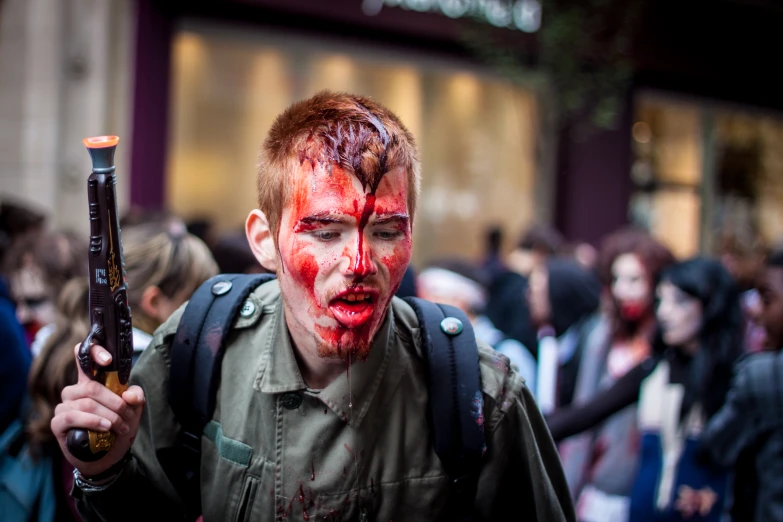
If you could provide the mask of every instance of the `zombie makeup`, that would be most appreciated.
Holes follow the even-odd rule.
[[[688,347],[699,347],[696,342],[703,323],[703,306],[699,299],[686,293],[670,282],[664,281],[659,284],[657,291],[659,302],[656,312],[656,316],[662,332],[664,342],[669,346]]]
[[[28,337],[32,339],[40,328],[54,321],[56,316],[54,304],[49,297],[41,268],[29,261],[9,278],[11,293],[16,305],[17,318],[26,330]]]
[[[649,277],[643,264],[637,255],[628,253],[618,256],[612,265],[612,281],[611,292],[618,307],[622,318],[629,321],[638,321],[643,317],[649,308],[650,304],[651,291]]]
[[[277,241],[280,261],[278,272],[288,326],[300,338],[312,337],[320,357],[347,359],[351,354],[362,360],[368,353],[373,340],[385,318],[389,302],[398,288],[411,257],[411,226],[407,203],[408,177],[403,167],[394,169],[380,177],[377,187],[362,184],[359,178],[337,165],[304,161],[292,172],[290,202],[283,211]]]

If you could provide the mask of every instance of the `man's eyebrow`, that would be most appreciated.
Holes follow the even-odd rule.
[[[396,213],[394,214],[383,214],[377,217],[373,222],[376,225],[381,225],[389,223],[389,222],[398,221],[406,223],[409,221],[409,215],[404,213]]]
[[[312,215],[304,217],[298,220],[297,224],[319,224],[344,223],[346,219],[327,213],[320,213],[318,214]]]

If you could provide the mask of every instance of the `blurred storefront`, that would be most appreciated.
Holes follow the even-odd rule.
[[[779,45],[777,36],[783,19],[783,4],[774,0],[699,2],[684,3],[673,0],[647,1],[642,23],[633,34],[633,80],[627,94],[627,103],[616,129],[597,132],[587,140],[561,139],[559,147],[567,152],[560,158],[556,223],[569,238],[596,242],[613,227],[628,223],[645,227],[682,257],[698,253],[752,256],[783,241],[783,150],[779,147],[783,136],[783,80],[775,71],[770,55]],[[601,220],[594,219],[594,210],[602,213]]]
[[[635,120],[632,129],[634,159],[631,175],[635,188],[630,207],[632,221],[646,227],[672,247],[677,254],[685,256],[700,252],[720,252],[738,245],[752,249],[762,245],[772,245],[783,238],[783,152],[780,146],[783,139],[783,115],[694,98],[690,98],[657,92],[642,92],[636,97]]]
[[[628,222],[645,226],[682,256],[719,250],[728,234],[747,243],[773,243],[783,231],[779,212],[779,159],[772,144],[781,126],[773,111],[763,109],[775,104],[770,87],[750,89],[741,78],[753,79],[751,44],[758,44],[747,24],[771,23],[763,10],[754,11],[729,1],[706,12],[694,6],[672,13],[673,1],[649,3],[633,57],[637,71],[614,128],[579,141],[547,127],[551,109],[543,83],[513,83],[498,76],[464,51],[457,17],[470,15],[521,39],[547,21],[538,1],[448,2],[401,0],[339,0],[334,2],[255,0],[189,4],[175,2],[178,12],[168,12],[170,44],[165,161],[160,184],[161,204],[185,216],[208,216],[222,229],[238,227],[254,200],[251,190],[256,149],[275,115],[289,103],[326,87],[371,95],[400,113],[420,142],[424,170],[423,197],[416,223],[416,262],[451,252],[479,256],[485,227],[499,223],[507,233],[507,246],[533,221],[554,223],[570,240],[597,243],[606,234]],[[698,41],[730,26],[737,39],[700,48]],[[713,62],[713,53],[742,57],[729,65]],[[710,16],[714,25],[706,30],[701,21]],[[508,5],[505,11],[488,7]]]
[[[603,236],[628,223],[644,225],[681,255],[720,251],[732,240],[746,245],[771,244],[783,237],[783,154],[776,145],[783,136],[783,82],[768,59],[783,20],[783,7],[773,0],[722,0],[708,4],[645,0],[641,26],[633,31],[632,78],[623,92],[614,127],[584,135],[562,131],[552,117],[560,110],[536,50],[547,25],[547,2],[535,0],[13,0],[0,2],[1,192],[45,207],[59,226],[86,232],[84,174],[90,165],[80,141],[84,136],[111,133],[122,135],[117,157],[121,208],[168,209],[188,219],[210,219],[221,230],[238,229],[255,201],[254,181],[257,150],[275,116],[290,103],[326,88],[371,95],[402,116],[421,147],[424,179],[414,234],[416,264],[446,253],[480,256],[486,227],[502,225],[508,250],[523,229],[534,222],[552,223],[570,240],[598,244]],[[527,68],[512,81],[467,44],[461,31],[467,21],[487,27],[510,48],[519,49]],[[613,9],[628,5],[619,0],[600,3]]]
[[[184,218],[210,218],[220,230],[241,228],[249,210],[255,206],[255,162],[260,144],[276,116],[290,104],[324,89],[361,93],[386,104],[401,117],[419,142],[423,167],[422,194],[415,222],[415,260],[419,262],[447,253],[458,252],[478,257],[483,230],[489,223],[499,223],[511,231],[531,221],[535,213],[534,190],[537,140],[539,132],[535,93],[467,67],[422,55],[410,56],[392,49],[346,44],[340,40],[287,35],[281,32],[185,22],[178,29],[173,41],[169,139],[166,174],[166,205]]]
[[[369,95],[397,112],[419,143],[423,170],[422,193],[414,225],[414,263],[419,265],[437,256],[456,253],[478,258],[482,253],[484,232],[491,225],[500,225],[513,237],[540,215],[551,212],[551,176],[541,176],[543,137],[537,90],[521,82],[511,82],[449,50],[459,38],[452,18],[437,10],[378,6],[368,15],[368,2],[349,0],[324,3],[315,0],[196,3],[174,3],[167,9],[139,0],[139,32],[152,35],[139,43],[137,69],[155,73],[136,79],[136,116],[132,201],[140,207],[165,207],[187,219],[208,219],[221,231],[242,229],[248,210],[255,207],[255,166],[258,149],[274,119],[289,104],[326,88]],[[520,10],[508,23],[536,20]],[[517,26],[503,30],[521,32]]]

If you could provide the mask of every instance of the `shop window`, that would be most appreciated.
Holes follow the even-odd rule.
[[[763,249],[780,244],[783,239],[783,150],[779,145],[783,140],[783,117],[704,101],[684,101],[646,92],[638,97],[635,112],[635,123],[632,130],[634,159],[631,175],[636,188],[630,207],[631,218],[634,222],[647,228],[683,258],[697,253],[754,256]]]
[[[538,117],[534,92],[498,79],[419,57],[400,56],[375,50],[366,53],[362,45],[340,47],[320,42],[208,28],[182,30],[175,38],[173,50],[172,110],[166,196],[171,209],[186,218],[207,217],[215,222],[219,231],[241,228],[249,210],[256,206],[255,165],[258,149],[276,115],[292,103],[326,88],[371,96],[397,113],[418,141],[423,169],[422,194],[414,222],[414,262],[419,264],[437,256],[455,253],[478,257],[483,246],[482,235],[488,224],[500,224],[512,235],[532,221],[536,211],[533,190],[538,131]]]
[[[632,129],[633,147],[635,158],[631,173],[636,189],[631,200],[631,218],[634,223],[650,230],[653,235],[669,246],[677,256],[686,257],[695,254],[699,249],[702,169],[702,122],[699,107],[690,104],[673,102],[648,97],[643,99],[637,104],[635,122]]]
[[[783,141],[783,119],[777,117],[723,109],[715,112],[715,144],[717,196],[712,225],[724,236],[738,237],[751,246],[758,244],[773,245],[783,239],[783,150],[780,146]]]

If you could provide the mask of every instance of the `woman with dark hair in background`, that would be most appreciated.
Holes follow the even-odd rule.
[[[638,402],[637,423],[640,435],[639,462],[625,516],[618,512],[603,520],[629,520],[634,522],[695,521],[718,522],[723,515],[729,471],[709,463],[699,446],[699,437],[705,424],[723,406],[729,386],[733,364],[742,351],[741,336],[742,332],[739,293],[732,277],[719,262],[701,257],[674,264],[665,270],[657,287],[657,321],[653,354],[618,380],[612,387],[601,392],[589,403],[556,412],[546,420],[556,441],[588,429],[631,404]]]
[[[645,231],[633,228],[623,228],[606,237],[602,243],[599,254],[598,270],[603,283],[603,309],[585,322],[582,330],[583,348],[574,385],[574,405],[588,403],[599,392],[610,387],[631,369],[651,354],[652,332],[655,326],[654,293],[662,270],[674,262],[674,257],[667,248]],[[612,513],[626,511],[637,468],[637,435],[635,406],[629,406],[592,430],[561,442],[559,449],[567,480],[583,522],[612,522]]]

